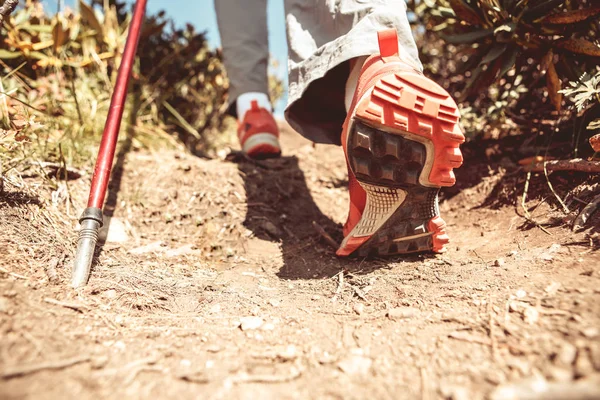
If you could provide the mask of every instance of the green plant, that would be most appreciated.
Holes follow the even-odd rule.
[[[463,103],[463,108],[485,120],[483,130],[468,132],[472,127],[465,126],[467,133],[494,138],[502,135],[559,130],[574,132],[573,136],[580,138],[582,121],[589,118],[590,107],[579,113],[573,108],[565,109],[562,90],[568,81],[576,82],[584,72],[595,74],[600,63],[600,6],[593,0],[423,0],[414,2],[413,7],[425,29],[418,29],[426,72],[433,75]],[[579,139],[573,141],[576,154]],[[547,121],[554,121],[550,126]]]

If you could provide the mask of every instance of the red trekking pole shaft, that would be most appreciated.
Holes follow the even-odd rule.
[[[126,99],[128,86],[137,49],[144,17],[147,0],[136,0],[133,16],[129,28],[127,40],[118,72],[117,79],[111,101],[94,171],[87,207],[80,218],[81,229],[79,233],[78,247],[73,268],[72,285],[78,287],[86,284],[89,277],[94,252],[98,237],[98,231],[103,223],[102,210],[111,173],[114,156]]]

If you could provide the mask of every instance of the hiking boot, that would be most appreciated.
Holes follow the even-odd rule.
[[[281,154],[281,148],[279,142],[279,130],[272,113],[265,109],[258,106],[258,102],[254,100],[251,103],[251,107],[245,114],[243,120],[238,127],[238,137],[244,153],[253,158],[265,158],[276,157]]]
[[[350,212],[344,230],[344,239],[337,252],[338,256],[361,255],[391,255],[427,251],[442,252],[449,239],[445,229],[446,225],[439,214],[438,197],[439,188],[456,184],[453,169],[460,167],[463,161],[459,146],[465,139],[458,124],[460,115],[456,104],[444,89],[400,60],[397,34],[395,28],[378,33],[380,54],[369,57],[362,68],[353,100],[343,127],[342,144],[346,156],[349,172]]]

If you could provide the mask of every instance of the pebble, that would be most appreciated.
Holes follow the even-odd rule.
[[[270,305],[274,307],[278,307],[281,303],[281,301],[277,299],[270,299],[269,302]]]
[[[536,323],[539,319],[539,312],[535,307],[527,306],[523,313],[523,318],[524,322],[530,325],[532,325]]]
[[[248,316],[250,317],[242,317],[240,320],[240,327],[243,331],[254,330],[258,329],[264,324],[264,320],[262,318],[253,316]]]
[[[356,303],[353,305],[353,309],[356,314],[361,315],[364,311],[364,304],[360,303]]]
[[[213,353],[217,353],[221,351],[222,351],[222,347],[218,345],[211,345],[206,348],[207,353],[208,352]]]
[[[576,358],[577,354],[577,347],[570,343],[564,343],[560,348],[557,353],[554,362],[556,365],[563,366],[569,366],[573,364]]]
[[[91,366],[92,369],[96,369],[96,370],[104,368],[108,363],[110,359],[106,356],[97,356],[99,357],[95,357],[90,360]]]
[[[369,358],[362,355],[353,354],[344,358],[337,363],[337,367],[343,372],[349,375],[367,375],[371,368],[373,361]]]
[[[587,338],[592,339],[597,337],[600,336],[600,329],[597,327],[591,327],[583,329],[582,328],[581,334]]]
[[[395,308],[387,311],[386,316],[392,320],[405,319],[413,318],[419,314],[419,309],[411,307],[398,307],[400,308]]]
[[[575,368],[576,376],[579,378],[585,377],[591,375],[595,372],[594,367],[587,353],[589,353],[584,349],[580,349],[578,352],[577,359],[575,363]]]
[[[499,258],[495,260],[494,265],[496,267],[501,267],[505,265],[505,261],[504,258]]]
[[[277,357],[283,361],[292,361],[298,358],[299,354],[298,350],[297,350],[296,346],[292,345],[288,345],[277,353]]]
[[[111,289],[103,292],[104,297],[108,298],[109,299],[114,299],[117,297],[117,293],[116,290],[112,289]]]

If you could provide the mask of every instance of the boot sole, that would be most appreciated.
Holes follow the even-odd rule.
[[[427,251],[442,252],[449,239],[445,230],[446,224],[439,215],[438,194],[441,187],[454,185],[455,181],[453,170],[463,164],[459,146],[465,139],[458,125],[459,114],[456,105],[448,93],[436,84],[423,76],[412,72],[401,72],[388,75],[378,81],[359,101],[350,124],[346,145],[350,167],[367,195],[366,205],[360,221],[344,241],[338,254],[343,255],[355,254],[361,256],[375,255],[383,256]]]

